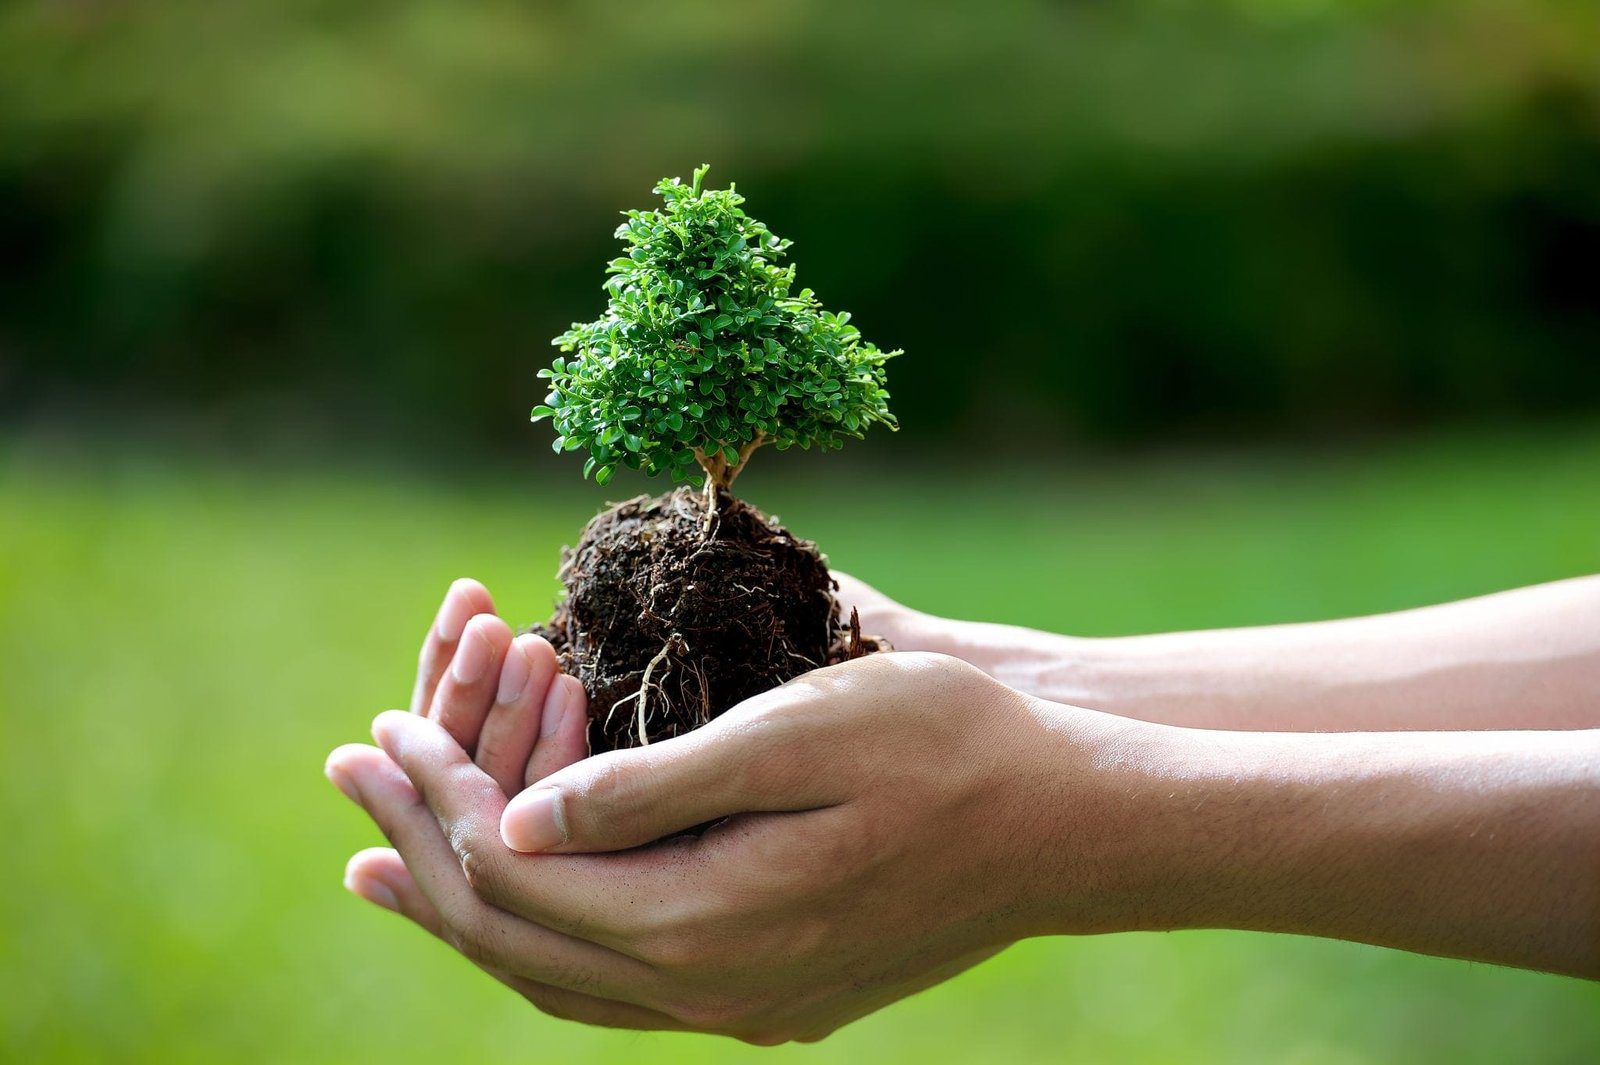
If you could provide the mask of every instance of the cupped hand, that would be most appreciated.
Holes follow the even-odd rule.
[[[476,580],[462,579],[451,584],[422,644],[410,712],[437,723],[466,752],[471,752],[477,768],[509,797],[530,783],[586,756],[587,703],[581,683],[559,671],[554,651],[542,637],[529,634],[513,637],[508,625],[497,616],[490,592]],[[350,891],[383,907],[410,915],[435,934],[447,938],[447,929],[394,848],[368,848],[348,861],[343,882]],[[379,749],[351,744],[329,758],[328,775],[347,795],[357,798],[356,774],[385,801],[420,803],[411,785]],[[588,995],[522,978],[492,966],[482,966],[513,989],[554,1012],[591,1009]],[[609,1007],[606,1014],[611,1024],[653,1027],[671,1026],[668,1018]]]
[[[405,913],[489,969],[532,986],[519,989],[543,1009],[596,1023],[713,1031],[760,1043],[819,1038],[845,1023],[954,974],[1026,935],[1057,929],[1064,907],[1077,931],[1126,926],[1124,894],[1106,860],[1129,816],[1097,761],[1140,725],[1082,710],[1062,714],[945,655],[879,654],[807,675],[741,705],[694,733],[638,749],[600,755],[560,770],[510,801],[438,721],[390,712],[373,726],[383,753],[355,746],[337,751],[329,763],[393,842],[403,863],[374,869]],[[1074,842],[1066,851],[1042,845],[1066,835]],[[724,818],[701,835],[673,835]]]
[[[507,795],[587,755],[587,706],[584,688],[575,678],[561,673],[553,647],[540,636],[529,634],[513,637],[510,627],[496,614],[492,596],[480,582],[464,578],[452,583],[422,644],[410,711],[439,723]]]

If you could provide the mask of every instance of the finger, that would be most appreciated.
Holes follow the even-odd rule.
[[[699,730],[647,746],[601,754],[545,778],[512,799],[502,815],[501,834],[507,845],[518,851],[572,853],[622,850],[648,843],[721,817],[739,813],[805,810],[842,800],[831,794],[813,770],[816,752],[804,751],[811,762],[796,756],[818,720],[816,684],[809,679],[834,670],[823,670],[746,701]]]
[[[354,855],[347,864],[344,883],[348,891],[406,917],[440,939],[449,942],[441,917],[413,878],[398,852],[389,848],[369,848]],[[599,1026],[646,1030],[687,1030],[687,1026],[664,1013],[641,1006],[605,999],[517,976],[479,964],[482,970],[521,994],[542,1011],[553,1016]]]
[[[541,718],[540,733],[531,756],[526,762],[522,787],[526,787],[588,756],[588,734],[587,696],[581,683],[569,674],[556,677],[547,695]]]
[[[527,634],[516,638],[505,655],[498,679],[497,693],[478,734],[474,755],[476,763],[499,784],[506,795],[513,795],[523,789],[525,770],[540,730],[542,713],[559,668],[553,648],[543,637]]]
[[[502,980],[542,1012],[553,1017],[601,1027],[640,1030],[695,1031],[693,1027],[659,1011],[630,1003],[606,999],[514,976],[506,976]]]
[[[642,898],[665,899],[682,889],[682,878],[690,874],[691,857],[678,852],[663,858],[642,852],[598,858],[585,855],[527,857],[510,849],[500,837],[501,814],[508,800],[498,785],[471,761],[436,723],[397,712],[387,712],[374,721],[374,734],[437,820],[437,829],[454,849],[476,892],[490,904],[564,933],[632,953],[634,933],[649,926],[654,910],[639,903]]]
[[[343,885],[354,894],[379,906],[405,916],[439,938],[446,939],[443,918],[406,868],[397,850],[386,847],[372,847],[358,852],[347,861]]]
[[[410,707],[412,713],[425,714],[432,704],[438,682],[454,654],[458,642],[469,619],[477,614],[496,612],[492,598],[483,584],[469,578],[461,578],[452,583],[424,640],[420,651],[417,675]]]
[[[480,614],[473,617],[466,626],[447,670],[440,681],[427,716],[436,721],[467,751],[475,750],[482,727],[495,697],[505,654],[512,640],[511,630],[503,620],[491,614]]]
[[[477,893],[467,871],[482,868],[470,851],[462,858],[398,766],[380,750],[353,743],[335,750],[328,760],[327,775],[371,816],[400,855],[425,899],[439,915],[439,924],[448,942],[474,962],[524,978],[640,1005],[656,986],[654,971],[640,961],[585,939],[576,938],[520,918],[488,904]],[[392,712],[434,732],[449,742],[438,726],[413,716]]]

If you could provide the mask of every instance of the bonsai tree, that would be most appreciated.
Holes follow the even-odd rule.
[[[560,573],[566,592],[549,624],[531,627],[552,641],[564,665],[590,692],[590,750],[640,745],[699,726],[742,700],[814,668],[885,646],[842,621],[825,558],[814,548],[727,491],[761,446],[835,449],[876,423],[896,428],[885,386],[885,362],[894,355],[862,340],[846,314],[826,312],[810,289],[795,290],[795,266],[782,264],[791,244],[745,213],[736,189],[706,190],[702,165],[688,185],[670,178],[655,185],[662,207],[628,212],[617,232],[627,251],[608,266],[606,313],[593,322],[578,323],[553,341],[563,354],[542,374],[551,391],[532,416],[555,424],[555,451],[587,451],[583,472],[605,486],[620,465],[704,486],[629,500],[597,515],[563,557]]]
[[[825,312],[809,287],[794,293],[795,266],[781,264],[791,245],[741,209],[744,199],[733,187],[711,191],[702,187],[708,166],[700,166],[687,186],[676,178],[662,180],[653,190],[665,201],[661,209],[628,211],[616,234],[628,251],[609,265],[607,312],[594,322],[576,323],[552,342],[575,357],[558,359],[539,375],[550,380],[552,389],[532,418],[550,417],[556,429],[555,450],[587,450],[583,473],[605,486],[619,464],[686,482],[703,470],[708,500],[731,485],[760,446],[840,448],[846,436],[860,437],[872,423],[896,427],[887,405],[884,364],[892,355],[861,339],[848,314]]]

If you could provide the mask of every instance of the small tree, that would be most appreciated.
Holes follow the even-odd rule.
[[[552,388],[532,419],[550,417],[557,432],[555,451],[588,450],[583,473],[606,485],[619,464],[688,483],[703,469],[708,500],[733,483],[755,450],[763,445],[838,448],[876,422],[896,429],[885,386],[885,361],[895,355],[863,341],[846,314],[825,311],[809,288],[793,293],[795,266],[780,264],[791,245],[740,209],[745,199],[733,189],[703,189],[707,166],[700,166],[687,187],[677,178],[661,180],[653,189],[665,202],[660,209],[628,211],[616,233],[628,251],[609,265],[607,312],[596,321],[576,324],[552,341],[565,354],[540,374]]]

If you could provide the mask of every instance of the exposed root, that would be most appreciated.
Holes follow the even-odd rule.
[[[552,640],[565,670],[580,679],[591,699],[591,751],[646,745],[699,727],[735,704],[812,669],[856,657],[888,645],[859,633],[859,618],[848,628],[841,625],[832,578],[815,546],[797,538],[750,506],[716,489],[709,502],[701,490],[684,488],[659,497],[639,497],[616,506],[593,519],[576,547],[564,553],[559,575],[568,592],[548,624],[531,628]]]
[[[646,707],[648,695],[651,689],[651,677],[657,667],[668,660],[669,655],[679,654],[686,650],[680,635],[674,632],[657,654],[653,657],[645,668],[637,698],[636,725],[635,734],[638,746],[644,746],[650,743],[647,730]],[[670,711],[670,699],[667,707]]]

